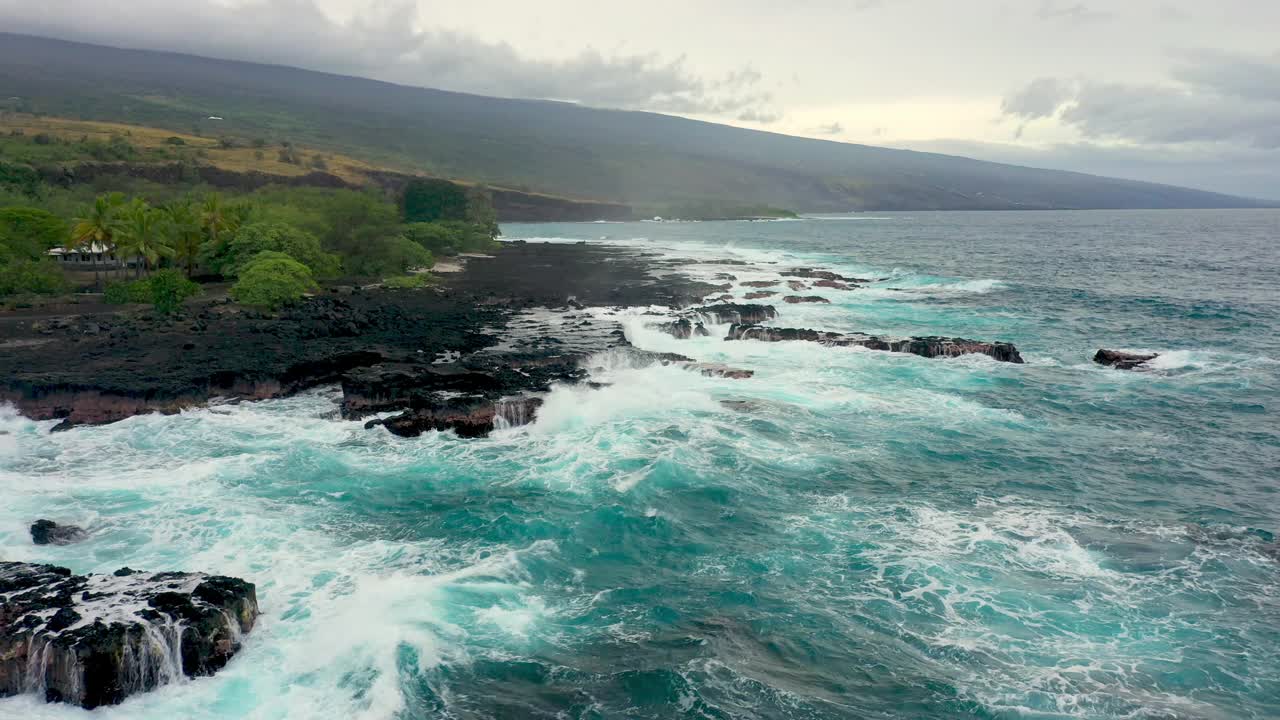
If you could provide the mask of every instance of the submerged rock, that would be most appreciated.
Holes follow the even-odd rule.
[[[781,274],[786,276],[837,282],[849,284],[868,282],[863,279],[846,277],[830,271],[821,270],[810,268],[795,268]]]
[[[62,525],[46,519],[40,519],[31,525],[30,532],[33,543],[37,545],[65,545],[81,541],[87,537],[87,533],[80,527],[73,525]]]
[[[251,630],[259,614],[254,584],[235,578],[183,572],[144,573],[123,569],[112,575],[73,575],[67,567],[0,561],[0,697],[28,693],[40,694],[49,702],[63,702],[87,708],[117,704],[131,695],[188,677],[212,675],[224,666],[241,647],[243,634]]]
[[[725,340],[755,340],[767,342],[802,341],[813,342],[830,346],[860,346],[871,350],[908,353],[928,358],[961,356],[967,354],[980,354],[989,356],[998,361],[1019,364],[1024,362],[1015,346],[1009,343],[977,341],[959,338],[933,337],[917,337],[897,339],[859,334],[846,334],[806,329],[782,328],[735,324],[730,329]]]
[[[813,287],[819,287],[843,290],[847,290],[854,289],[854,287],[842,281],[824,279],[813,282]]]
[[[751,300],[761,299],[777,295],[777,291],[757,291],[744,294],[744,299]]]
[[[1093,358],[1095,363],[1123,370],[1131,370],[1143,367],[1150,361],[1158,357],[1158,354],[1139,354],[1103,349],[1099,349]]]
[[[748,379],[754,377],[754,371],[746,369],[734,368],[721,363],[689,363],[684,366],[688,369],[698,371],[704,376],[713,377],[718,377],[730,379]]]
[[[796,280],[792,280],[787,282],[789,288],[794,291],[802,291],[808,289],[808,285],[806,283]]]
[[[826,304],[831,302],[825,298],[818,296],[787,296],[783,298],[784,302],[791,304],[811,303],[822,304]]]
[[[748,281],[741,283],[744,287],[759,288],[766,288],[773,287],[779,284],[780,281],[774,280],[766,280],[762,281]]]

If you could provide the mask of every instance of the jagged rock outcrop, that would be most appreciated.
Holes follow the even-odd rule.
[[[791,304],[800,304],[804,303],[819,304],[828,304],[830,301],[825,298],[818,296],[787,296],[783,298],[784,302]]]
[[[33,543],[37,545],[65,545],[81,541],[87,537],[87,533],[80,527],[73,525],[62,525],[46,519],[40,519],[31,525],[30,532]]]
[[[857,334],[846,334],[806,329],[768,327],[755,325],[736,324],[730,327],[726,340],[754,340],[768,342],[801,341],[813,342],[830,346],[860,346],[871,350],[908,353],[928,358],[955,357],[967,354],[980,354],[989,356],[998,361],[1019,364],[1024,362],[1015,346],[1009,343],[977,341],[959,338],[933,337],[917,337],[897,339]]]
[[[1099,349],[1093,358],[1095,363],[1123,370],[1130,370],[1144,368],[1148,362],[1157,358],[1159,354],[1139,354],[1103,349]]]
[[[797,292],[802,291],[808,289],[808,285],[802,281],[792,280],[787,282],[788,288],[792,290]]]
[[[857,287],[837,280],[822,279],[814,282],[812,286],[816,288],[818,287],[843,290],[849,290],[854,289]]]
[[[710,324],[756,324],[777,318],[776,308],[769,305],[723,303],[695,309],[693,312]]]
[[[772,280],[766,280],[764,281],[748,281],[741,283],[744,287],[759,288],[770,288],[778,285],[780,281]]]
[[[372,414],[410,407],[416,397],[442,391],[474,395],[502,393],[503,382],[490,373],[478,372],[453,364],[436,365],[388,363],[350,371],[341,377],[342,394],[341,413],[345,419],[362,419]]]
[[[688,339],[695,336],[706,337],[710,335],[704,324],[700,322],[695,323],[687,318],[681,318],[673,322],[660,325],[659,329],[670,334],[677,339]]]
[[[494,429],[502,427],[515,427],[533,422],[543,402],[539,397],[518,397],[494,401],[481,396],[466,396],[454,397],[436,396],[399,415],[366,423],[366,428],[381,426],[397,436],[411,438],[432,430],[442,432],[452,430],[460,437],[467,438],[487,437]]]
[[[235,578],[183,572],[142,573],[123,568],[112,575],[74,575],[65,567],[0,561],[0,697],[34,692],[50,702],[64,702],[90,709],[118,703],[130,696],[188,677],[209,676],[223,667],[241,648],[243,635],[252,629],[259,613],[254,584]]]

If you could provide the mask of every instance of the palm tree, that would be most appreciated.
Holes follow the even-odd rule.
[[[123,250],[138,257],[149,273],[152,265],[164,257],[171,257],[175,252],[166,242],[164,235],[163,216],[159,211],[150,207],[140,199],[135,199],[128,207],[124,217],[120,244]],[[141,267],[136,265],[137,275],[141,274]]]
[[[200,212],[199,221],[215,253],[220,247],[220,238],[230,231],[231,218],[227,208],[223,203],[220,195],[211,192],[205,199]]]
[[[74,219],[68,250],[88,251],[91,255],[95,253],[95,247],[101,248],[103,252],[111,252],[115,250],[115,238],[121,227],[120,209],[124,202],[124,196],[120,193],[111,193],[97,198],[85,217]],[[101,287],[100,266],[94,261],[95,285],[100,291]]]
[[[201,215],[197,211],[191,200],[187,199],[171,202],[161,207],[168,226],[169,235],[172,241],[176,257],[183,264],[188,279],[192,276],[204,242],[204,230],[201,223]]]

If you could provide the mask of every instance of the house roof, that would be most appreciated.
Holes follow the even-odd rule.
[[[52,256],[58,256],[69,253],[76,253],[85,252],[80,248],[75,248],[71,249],[58,247],[48,250],[46,254]],[[94,254],[111,252],[111,248],[102,244],[94,242],[87,251]]]

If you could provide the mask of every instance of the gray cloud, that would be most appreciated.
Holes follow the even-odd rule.
[[[1002,103],[1002,109],[1005,114],[1017,116],[1029,120],[1053,116],[1061,105],[1072,97],[1076,91],[1072,83],[1054,78],[1049,77],[1036,79],[1023,88],[1006,97]]]
[[[1118,141],[1141,145],[1218,144],[1269,150],[1280,149],[1280,56],[1256,57],[1201,51],[1177,53],[1178,64],[1167,84],[1129,84],[1087,80],[1073,81],[1042,78],[1005,98],[1004,113],[1027,121],[1055,117],[1088,139]]]
[[[469,34],[442,30],[416,30],[417,6],[409,0],[381,0],[368,4],[348,22],[338,22],[325,15],[312,0],[257,0],[232,8],[212,0],[184,0],[180,13],[166,0],[139,0],[117,3],[107,12],[97,0],[56,0],[39,4],[25,0],[0,0],[0,27],[13,31],[143,49],[177,50],[216,57],[291,65],[402,83],[499,96],[557,99],[607,107],[722,116],[767,123],[779,118],[759,71],[747,66],[718,78],[707,78],[688,68],[685,57],[668,58],[648,53],[608,55],[589,47],[566,59],[548,60],[525,57],[507,43],[483,41]]]

